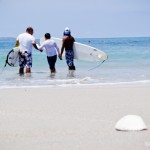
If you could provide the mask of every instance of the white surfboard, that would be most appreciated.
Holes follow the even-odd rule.
[[[19,47],[14,47],[7,55],[6,62],[5,66],[7,64],[10,66],[14,67],[18,66],[19,62]]]
[[[73,49],[74,51],[74,58],[77,59],[87,61],[103,61],[108,59],[108,55],[104,52],[94,47],[89,46],[81,43],[75,42],[74,43]],[[60,49],[61,49],[62,43],[62,39],[58,38],[51,37],[53,38],[50,39],[53,39],[57,44],[59,48]],[[40,40],[40,44],[42,44],[45,40],[45,39],[43,36]]]

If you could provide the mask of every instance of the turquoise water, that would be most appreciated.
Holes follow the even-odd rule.
[[[13,67],[7,66],[4,71],[0,73],[0,87],[3,88],[8,87],[35,86],[81,86],[94,85],[117,84],[128,84],[133,83],[131,84],[140,83],[144,84],[146,83],[150,83],[150,37],[141,37],[137,38],[84,38],[76,39],[76,41],[85,44],[95,47],[102,50],[107,53],[109,57],[107,61],[97,68],[90,71],[88,70],[100,64],[97,62],[90,62],[75,60],[76,71],[74,77],[68,76],[68,72],[66,63],[64,57],[62,61],[58,60],[56,64],[57,73],[54,78],[50,77],[50,75],[45,52],[41,53],[33,49],[33,64],[31,77],[26,75],[24,77],[20,77],[18,73],[18,67]],[[6,55],[12,48],[15,44],[15,38],[0,38],[0,69],[2,70],[5,63]]]

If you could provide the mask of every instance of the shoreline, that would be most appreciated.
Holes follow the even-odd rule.
[[[97,88],[101,87],[99,88],[104,87],[121,87],[119,86],[127,87],[138,86],[136,87],[143,86],[150,86],[150,82],[140,81],[137,81],[133,82],[128,82],[112,83],[102,83],[96,84],[98,83],[94,84],[95,83],[91,84],[75,84],[71,83],[69,85],[69,83],[67,84],[63,83],[65,84],[49,85],[24,85],[6,86],[4,85],[0,86],[0,90],[3,89],[16,89],[29,88],[33,89],[31,88],[95,88],[99,87]]]

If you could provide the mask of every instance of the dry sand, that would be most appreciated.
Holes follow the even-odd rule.
[[[120,85],[118,86],[83,87],[45,88],[26,88],[0,89],[0,150],[145,150],[150,149],[150,85]],[[148,130],[142,131],[134,131],[124,132],[115,130],[115,125],[118,120],[127,115],[138,115],[142,117],[148,128]]]

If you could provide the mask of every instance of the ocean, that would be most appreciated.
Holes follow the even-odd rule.
[[[100,62],[91,62],[76,60],[75,61],[76,70],[74,76],[68,76],[68,70],[64,57],[62,61],[57,58],[56,68],[57,72],[55,76],[51,78],[45,52],[40,52],[34,49],[33,50],[33,62],[32,71],[31,75],[19,76],[18,69],[19,71],[19,67],[11,67],[7,65],[3,70],[7,54],[12,48],[15,44],[15,38],[0,38],[0,88],[10,88],[14,87],[18,88],[25,87],[37,87],[41,86],[46,87],[58,87],[79,86],[107,85],[130,84],[145,84],[150,83],[150,37],[140,37],[134,38],[128,37],[130,38],[76,38],[76,41],[85,44],[95,47],[107,53],[109,59],[99,66]],[[36,40],[39,42],[39,39]]]

